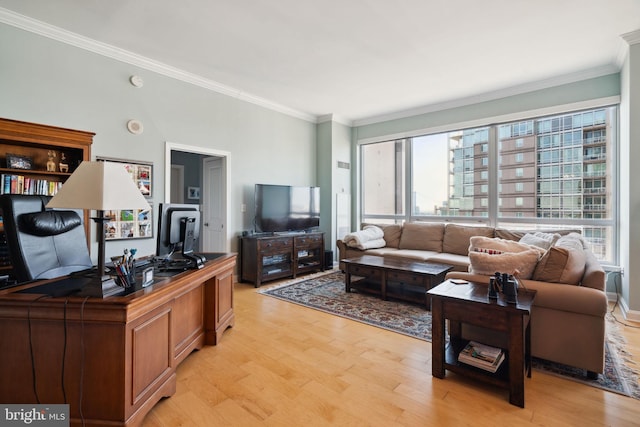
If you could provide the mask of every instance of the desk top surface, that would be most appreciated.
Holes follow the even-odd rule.
[[[136,285],[130,288],[123,288],[122,292],[106,298],[89,298],[89,301],[101,300],[111,302],[129,302],[139,297],[144,296],[163,288],[185,277],[207,275],[230,260],[235,265],[236,253],[218,253],[207,255],[207,261],[202,269],[187,269],[163,270],[162,265],[152,262],[147,267],[154,267],[154,280],[153,284],[143,287],[140,275],[145,268],[140,268],[136,276]],[[85,285],[92,281],[91,277],[80,275],[72,275],[59,278],[44,280],[40,280],[11,287],[0,290],[0,300],[20,300],[31,301],[43,299],[64,301],[74,299],[83,300],[87,298],[77,295]]]

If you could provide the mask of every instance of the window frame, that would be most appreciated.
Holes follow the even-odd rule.
[[[414,221],[436,221],[483,224],[495,227],[502,223],[513,223],[521,225],[568,226],[609,227],[612,235],[611,249],[607,261],[603,261],[603,265],[619,265],[620,260],[619,245],[619,214],[620,210],[619,183],[619,156],[620,96],[614,96],[605,98],[523,112],[515,113],[467,122],[454,123],[442,126],[405,132],[393,135],[365,138],[356,141],[357,170],[362,171],[360,145],[404,139],[406,157],[404,198],[405,202],[404,215],[367,215],[363,210],[363,174],[358,173],[356,181],[357,201],[354,211],[354,218],[360,223],[374,220],[398,223]],[[516,216],[505,218],[498,218],[498,171],[499,153],[498,146],[500,141],[497,129],[504,124],[565,114],[608,107],[615,107],[611,122],[611,149],[614,153],[607,153],[607,161],[611,170],[611,207],[610,218],[529,218]],[[412,195],[413,188],[412,175],[413,154],[411,148],[411,138],[466,130],[488,126],[490,132],[488,151],[482,150],[489,158],[489,213],[487,217],[473,216],[475,217],[436,215],[414,215]],[[554,149],[552,141],[549,149]]]

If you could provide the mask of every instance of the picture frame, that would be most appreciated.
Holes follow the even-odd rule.
[[[153,205],[149,200],[152,196],[153,187],[152,183],[153,173],[153,163],[149,162],[137,161],[104,157],[96,157],[96,161],[103,161],[123,164],[130,176],[132,180],[140,190],[142,195],[146,197],[150,207],[147,209],[136,209],[105,211],[105,216],[109,219],[104,224],[105,240],[143,239],[154,237],[153,226]]]
[[[115,210],[105,211],[104,215],[108,219],[104,225],[105,240],[141,239],[144,238],[153,238],[153,207],[151,203],[148,209]]]
[[[33,158],[26,156],[7,153],[6,156],[6,166],[8,169],[12,169],[31,170],[33,166]]]
[[[200,199],[200,187],[188,187],[187,198],[192,200],[196,200]]]
[[[153,194],[153,162],[138,161],[106,157],[96,157],[96,161],[105,161],[124,164],[123,165],[136,185],[140,190],[142,195],[147,198],[151,198]]]

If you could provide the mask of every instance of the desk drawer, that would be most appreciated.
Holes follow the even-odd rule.
[[[387,273],[387,281],[400,282],[411,285],[415,285],[419,286],[423,285],[427,283],[424,276],[407,273],[391,271]]]
[[[508,315],[506,311],[501,310],[497,307],[493,307],[489,305],[484,305],[446,301],[443,305],[444,317],[451,320],[488,328],[498,331],[509,331]]]
[[[322,235],[310,235],[308,236],[301,236],[295,237],[295,242],[296,246],[311,246],[316,245],[322,242]]]
[[[349,265],[348,267],[350,274],[369,278],[380,279],[382,276],[382,271],[378,269],[372,268],[367,266],[353,265]]]
[[[275,238],[277,239],[272,239],[260,241],[259,245],[261,250],[266,251],[275,251],[283,249],[291,249],[293,246],[292,242],[293,242],[291,238]]]

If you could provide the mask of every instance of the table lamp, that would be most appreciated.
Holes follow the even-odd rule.
[[[105,242],[104,223],[109,220],[103,215],[106,210],[149,209],[150,206],[122,164],[111,162],[97,162],[83,161],[66,181],[60,190],[47,204],[47,208],[66,208],[96,210],[96,217],[91,218],[100,225],[98,233],[98,260],[97,273],[93,281],[82,290],[83,294],[89,296],[105,297],[123,291],[112,278],[105,274]]]

